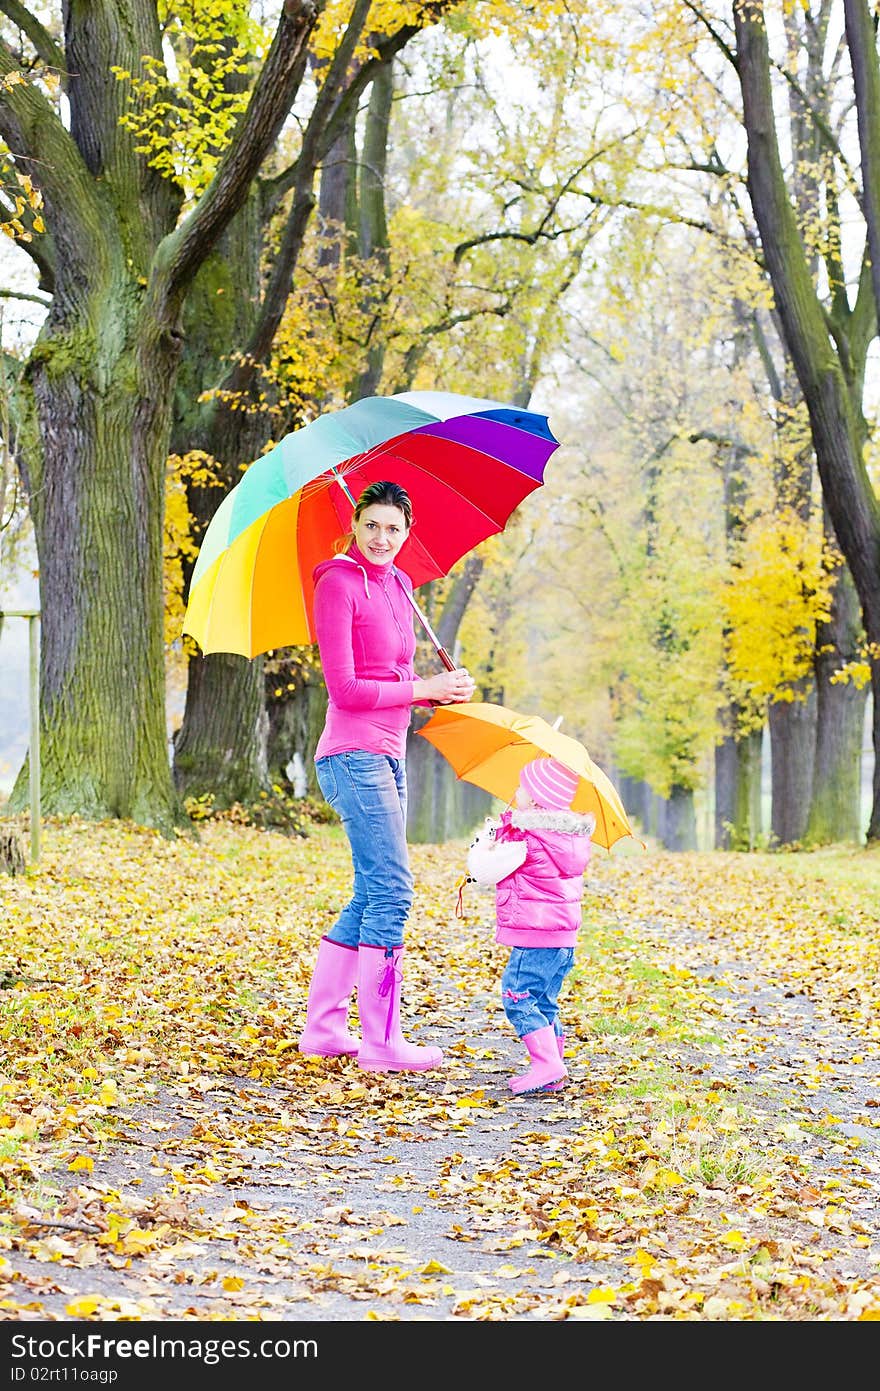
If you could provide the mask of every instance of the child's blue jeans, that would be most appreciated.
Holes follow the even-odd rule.
[[[503,974],[501,984],[502,1000],[506,1016],[519,1038],[551,1025],[558,1036],[564,1032],[558,1021],[557,999],[561,986],[574,965],[574,948],[533,948],[513,947]]]
[[[316,776],[324,798],[339,815],[350,845],[353,865],[353,890],[351,898],[326,936],[332,941],[352,948],[361,945],[396,947],[403,944],[405,924],[413,902],[413,884],[406,838],[406,772],[403,760],[372,752],[354,751],[325,756],[316,761]]]

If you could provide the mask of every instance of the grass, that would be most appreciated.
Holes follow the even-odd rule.
[[[760,871],[806,883],[822,883],[865,895],[866,906],[872,906],[880,915],[880,845],[868,848],[842,845],[836,845],[817,849],[785,853],[756,852],[748,857]],[[711,855],[719,855],[724,852],[705,852]]]

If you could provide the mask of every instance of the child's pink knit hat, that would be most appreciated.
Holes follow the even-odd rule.
[[[520,784],[535,804],[543,809],[554,810],[569,810],[579,783],[578,775],[553,757],[539,757],[524,766],[520,773]]]

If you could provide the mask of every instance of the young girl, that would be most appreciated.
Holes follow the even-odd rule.
[[[468,702],[475,684],[464,667],[420,679],[412,670],[416,643],[410,602],[411,581],[394,563],[413,522],[410,497],[400,485],[386,480],[368,486],[355,503],[351,536],[345,538],[345,551],[315,567],[315,626],[329,701],[325,724],[315,753],[316,775],[324,797],[339,815],[351,849],[353,868],[352,897],[320,944],[309,990],[306,1023],[298,1044],[301,1052],[324,1056],[356,1054],[359,1066],[368,1071],[421,1072],[441,1065],[442,1050],[405,1041],[399,1020],[405,924],[414,898],[406,836],[406,743],[412,704]],[[361,1039],[347,1032],[348,1001],[357,987]]]
[[[500,983],[506,1017],[527,1048],[531,1066],[508,1083],[514,1093],[559,1089],[568,1071],[563,1060],[564,1036],[558,1017],[557,994],[574,964],[574,947],[580,923],[584,872],[590,860],[595,816],[573,812],[570,806],[579,782],[578,776],[555,758],[541,757],[524,765],[512,808],[504,812],[494,828],[494,840],[480,835],[468,851],[468,871],[479,884],[495,884],[496,941],[512,948]]]

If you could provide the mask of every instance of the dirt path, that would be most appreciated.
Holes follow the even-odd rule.
[[[64,1193],[50,1226],[43,1211],[19,1209],[0,1273],[0,1318],[23,1320],[440,1320],[849,1319],[880,1316],[880,1101],[876,1049],[785,981],[741,960],[723,938],[616,908],[620,887],[599,870],[591,887],[594,916],[618,953],[599,977],[593,945],[586,939],[569,1000],[569,1084],[557,1096],[512,1097],[506,1080],[523,1062],[492,988],[474,990],[477,958],[488,951],[485,928],[450,917],[432,925],[433,956],[410,961],[405,994],[409,1036],[442,1045],[447,1066],[421,1078],[363,1075],[352,1060],[304,1060],[291,1048],[283,1079],[179,1073],[122,1115],[116,1139],[102,1148],[91,1175],[61,1171]],[[690,1026],[676,1031],[673,1008],[653,1006],[655,1020],[615,1032],[614,990],[625,961],[637,980],[653,975],[680,990]],[[697,1093],[711,1112],[711,1124],[697,1115]]]

